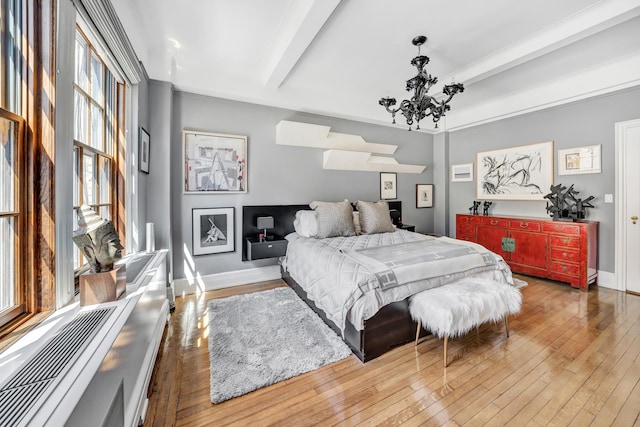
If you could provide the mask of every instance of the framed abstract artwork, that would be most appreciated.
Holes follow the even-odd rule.
[[[183,130],[183,139],[184,193],[195,194],[214,194],[247,193],[247,137],[243,136]]]
[[[390,173],[380,172],[380,200],[391,199],[397,199],[397,173]]]
[[[193,255],[201,255],[231,252],[235,251],[235,208],[230,207],[228,208],[193,208],[192,214]]]
[[[512,200],[543,201],[553,182],[553,141],[539,143],[481,152],[477,152],[477,198],[485,200]]]
[[[416,184],[416,208],[428,208],[433,207],[433,184]]]
[[[601,145],[593,145],[589,146],[558,150],[558,175],[567,175],[584,174],[601,173]]]
[[[473,181],[474,177],[473,176],[473,163],[468,163],[466,164],[456,164],[451,166],[451,182],[468,182]]]

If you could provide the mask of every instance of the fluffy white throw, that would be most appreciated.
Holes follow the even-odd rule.
[[[440,338],[444,336],[453,337],[463,335],[480,324],[491,321],[496,322],[502,320],[505,315],[519,313],[522,302],[522,296],[520,290],[513,286],[486,279],[473,279],[469,278],[418,293],[410,299],[410,310],[413,320],[421,322],[424,327]]]

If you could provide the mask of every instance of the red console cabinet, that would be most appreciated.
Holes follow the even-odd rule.
[[[505,217],[458,214],[456,218],[456,238],[475,242],[502,256],[509,265],[513,272],[570,283],[574,287],[587,291],[589,284],[596,282],[598,271],[598,222],[592,221],[562,222],[536,218]]]

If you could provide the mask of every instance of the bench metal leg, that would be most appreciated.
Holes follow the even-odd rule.
[[[417,346],[420,333],[421,329],[421,323],[419,320],[417,327],[415,343],[415,346]]]
[[[509,333],[508,320],[508,315],[505,315],[504,320],[505,328],[507,337],[509,337]]]

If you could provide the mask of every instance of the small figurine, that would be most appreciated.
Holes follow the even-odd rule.
[[[473,206],[469,208],[469,210],[470,214],[474,215],[478,215],[479,214],[478,209],[481,203],[480,201],[474,201],[473,204]]]
[[[488,201],[484,201],[483,208],[483,214],[484,216],[488,216],[489,214],[488,212],[490,207],[492,204],[492,202]]]

